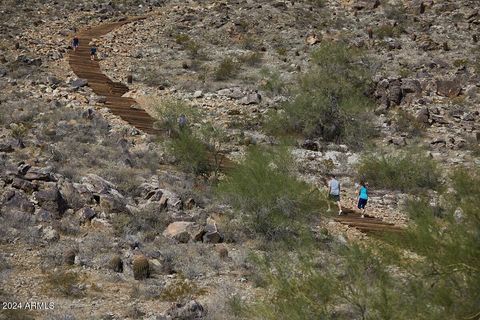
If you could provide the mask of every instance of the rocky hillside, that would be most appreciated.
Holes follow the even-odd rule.
[[[287,257],[293,252],[279,245],[282,234],[297,238],[295,208],[309,201],[276,187],[288,184],[300,190],[323,189],[326,174],[335,173],[342,183],[342,206],[352,208],[356,206],[355,192],[361,177],[371,183],[368,215],[404,227],[410,222],[404,206],[413,196],[424,196],[434,208],[445,201],[442,191],[450,188],[450,176],[454,169],[465,168],[474,172],[480,167],[480,59],[478,39],[480,35],[480,15],[476,0],[444,1],[377,0],[231,1],[46,1],[3,1],[0,7],[0,285],[1,319],[239,319],[256,317],[240,313],[244,306],[268,296],[269,289],[252,254],[272,253]],[[271,119],[288,113],[288,108],[302,92],[301,87],[318,68],[338,62],[317,53],[332,43],[343,43],[355,60],[347,69],[362,68],[365,88],[362,92],[371,105],[362,115],[374,133],[359,147],[344,140],[297,132],[285,140],[268,127]],[[95,94],[82,79],[78,79],[68,65],[69,44],[75,32],[128,16],[144,16],[96,40],[101,68],[109,78],[127,84],[131,90],[126,94],[154,117],[165,134],[154,136],[143,133],[110,112],[104,98]],[[255,192],[238,207],[229,190],[238,175],[196,161],[205,152],[194,146],[206,144],[206,154],[224,157],[231,167],[248,168],[239,174],[246,177],[262,165],[248,167],[252,147],[267,148],[287,143],[288,155],[277,155],[267,166],[271,171],[258,181],[277,181],[264,188],[255,189],[255,181],[245,182],[248,186],[237,192],[276,190],[278,196],[255,199]],[[333,220],[322,201],[304,225],[317,241],[321,264],[340,265],[336,248],[358,242],[373,244],[380,240]],[[289,227],[262,234],[243,217],[253,204],[265,204],[276,203],[266,211],[284,210],[292,222]],[[398,154],[408,154],[392,170],[416,177],[427,175],[427,182],[416,185],[400,180],[383,181],[369,156]],[[336,319],[361,319],[351,300],[337,306],[331,301]],[[190,130],[199,136],[187,137],[175,131],[178,114],[186,113]],[[44,302],[51,307],[29,308],[26,302]],[[360,138],[363,125],[345,129]],[[272,180],[285,167],[291,177]],[[408,166],[424,160],[433,166]]]

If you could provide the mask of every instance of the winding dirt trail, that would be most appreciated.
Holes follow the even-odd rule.
[[[72,50],[69,56],[69,64],[76,75],[80,78],[88,80],[88,84],[97,95],[106,97],[106,106],[110,109],[112,113],[120,117],[131,125],[138,129],[150,134],[158,134],[161,132],[153,127],[155,120],[144,110],[130,107],[137,104],[133,98],[121,97],[130,90],[125,84],[118,82],[114,82],[104,74],[102,72],[98,61],[94,61],[90,60],[90,49],[89,44],[93,38],[98,38],[125,24],[144,19],[144,17],[137,17],[104,24],[80,31],[77,35],[79,37],[80,47],[75,51]],[[381,233],[386,231],[393,232],[401,232],[402,228],[393,224],[385,222],[378,218],[370,217],[361,218],[360,214],[351,209],[344,208],[345,214],[337,217],[334,220],[340,223],[357,229],[362,232],[369,233]],[[222,155],[221,169],[231,169],[235,166],[233,162]]]
[[[102,24],[88,29],[82,30],[77,34],[80,44],[79,48],[75,51],[72,50],[69,55],[69,64],[74,73],[80,78],[88,80],[88,84],[97,95],[106,97],[106,106],[110,109],[112,113],[120,117],[131,125],[138,129],[150,134],[159,134],[158,130],[154,129],[153,124],[156,121],[144,110],[130,107],[138,103],[132,98],[123,97],[121,96],[130,90],[125,84],[119,82],[115,82],[102,73],[99,62],[90,60],[90,49],[89,44],[93,38],[98,38],[125,24],[144,19],[144,17],[138,18],[124,19],[120,21]]]
[[[366,215],[365,218],[361,218],[361,214],[353,209],[342,207],[344,214],[338,216],[333,220],[347,226],[355,228],[360,231],[364,233],[371,233],[394,232],[401,232],[405,229],[392,223],[386,222],[381,219]]]

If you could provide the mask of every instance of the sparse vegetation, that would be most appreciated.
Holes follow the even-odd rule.
[[[247,53],[242,55],[239,57],[239,61],[249,66],[254,67],[260,65],[262,61],[263,54],[260,52],[250,52],[252,53]]]
[[[370,183],[374,188],[385,188],[395,190],[400,190],[406,192],[415,192],[421,189],[438,189],[440,186],[440,172],[434,160],[427,156],[424,152],[411,150],[406,150],[393,154],[385,154],[365,156],[361,162],[358,170],[360,176]]]
[[[196,284],[187,279],[180,277],[171,283],[167,286],[165,288],[160,297],[161,300],[174,302],[177,301],[183,301],[188,298],[193,298],[196,296],[202,295],[205,293],[205,289],[198,288]]]
[[[321,137],[327,141],[343,142],[354,148],[361,148],[367,143],[374,133],[369,120],[369,112],[373,104],[372,100],[365,95],[368,84],[367,68],[361,64],[358,52],[341,43],[326,43],[312,55],[312,67],[308,73],[302,75],[294,92],[294,99],[283,106],[284,113],[272,119],[274,125],[269,125],[270,131],[277,134],[294,133],[303,135],[307,137]]]
[[[84,289],[84,285],[82,280],[79,274],[73,271],[66,271],[61,269],[57,271],[51,272],[47,275],[47,290],[68,297],[73,297],[77,298],[85,295]]]
[[[219,81],[226,80],[233,78],[238,74],[239,68],[238,62],[234,61],[232,58],[226,57],[228,58],[224,58],[216,68],[214,72],[214,76],[215,80]]]
[[[415,116],[408,112],[403,110],[399,110],[396,116],[396,120],[395,125],[396,129],[401,132],[406,133],[411,137],[421,137],[424,133],[426,128],[425,124],[420,122]]]
[[[290,237],[305,226],[309,218],[321,208],[322,201],[319,194],[309,188],[307,184],[299,181],[293,176],[291,165],[292,161],[286,149],[276,150],[263,149],[254,147],[250,149],[244,162],[236,167],[218,187],[220,194],[236,209],[235,217],[241,219],[250,234],[264,237],[268,240],[280,239]]]

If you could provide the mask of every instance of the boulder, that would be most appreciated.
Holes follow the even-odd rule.
[[[84,207],[76,212],[77,216],[78,216],[81,223],[84,223],[92,220],[96,215],[96,213],[92,208],[88,207]]]
[[[430,112],[428,108],[424,108],[420,110],[416,117],[418,122],[426,124],[430,124]]]
[[[191,239],[200,240],[203,232],[199,226],[192,222],[182,221],[178,221],[172,223],[164,230],[163,235],[168,238],[175,240],[181,243],[188,243]]]
[[[38,190],[38,185],[35,184],[27,180],[22,179],[18,178],[14,178],[12,182],[12,187],[18,189],[22,190],[28,193],[30,193],[36,190]]]
[[[130,212],[127,207],[127,201],[124,196],[117,191],[113,189],[106,193],[99,194],[99,203],[101,208],[106,212],[112,213],[113,212],[119,213],[121,212],[126,213]]]
[[[462,88],[458,81],[450,80],[437,80],[436,82],[437,94],[441,96],[448,97],[455,97],[459,95],[462,89]]]
[[[53,171],[51,167],[31,167],[28,165],[22,165],[20,166],[19,167],[19,173],[25,172],[23,175],[23,179],[25,179],[31,181],[35,180],[46,181],[54,181],[56,180],[53,175]]]
[[[54,228],[50,226],[46,226],[48,227],[42,229],[42,239],[48,242],[54,242],[59,240],[60,238],[59,234]]]
[[[177,303],[173,305],[169,310],[167,310],[165,315],[167,319],[190,320],[195,320],[204,319],[207,313],[203,306],[195,300],[190,301],[185,303]]]
[[[100,194],[101,193],[107,192],[111,189],[115,189],[117,187],[112,183],[95,174],[89,174],[87,175],[81,179],[82,184],[91,192]]]
[[[258,93],[252,93],[248,94],[241,99],[240,98],[239,103],[244,105],[259,104],[261,101],[262,96]]]
[[[25,194],[24,192],[17,190],[9,190],[4,195],[2,211],[7,209],[8,210],[15,210],[32,214],[35,212],[35,207],[34,205]]]
[[[416,94],[420,94],[422,90],[420,82],[416,79],[402,79],[401,82],[401,88],[403,95],[412,94],[410,93]]]
[[[400,81],[397,80],[390,83],[389,88],[388,98],[389,100],[397,105],[400,105],[401,102],[403,97],[401,85]]]
[[[61,215],[65,212],[68,207],[66,202],[63,198],[61,194],[56,186],[53,186],[46,189],[36,192],[34,195],[39,204],[42,208],[55,214]]]
[[[159,189],[162,193],[161,199],[160,199],[159,203],[162,208],[166,207],[169,210],[181,210],[183,207],[183,203],[180,197],[175,193],[165,189]]]
[[[10,153],[14,151],[14,149],[11,143],[0,143],[0,152]]]
[[[86,200],[75,187],[74,184],[68,181],[64,181],[59,185],[59,189],[62,196],[65,200],[70,208],[71,208],[75,210],[81,209],[87,202],[88,198],[88,196]]]
[[[79,89],[80,88],[88,85],[88,80],[84,79],[78,79],[74,80],[70,83],[71,87],[75,89]]]
[[[219,232],[215,222],[212,218],[208,218],[206,226],[204,228],[204,233],[202,238],[203,242],[208,243],[217,243],[222,242],[223,238],[223,237]]]

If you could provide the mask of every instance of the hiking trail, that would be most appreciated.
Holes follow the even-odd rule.
[[[120,82],[115,82],[102,73],[100,66],[99,61],[90,59],[90,43],[94,38],[98,38],[125,24],[144,19],[144,17],[126,18],[121,19],[116,22],[111,22],[88,28],[84,30],[80,30],[77,34],[80,44],[76,51],[71,50],[69,54],[69,63],[71,68],[77,77],[88,80],[88,86],[92,88],[93,92],[106,98],[105,105],[110,109],[112,113],[118,116],[131,125],[144,132],[151,134],[158,134],[159,130],[155,129],[153,125],[156,120],[143,109],[132,108],[133,105],[138,105],[134,98],[122,97],[129,89],[126,85]]]
[[[98,38],[125,24],[144,19],[146,17],[137,17],[135,18],[124,18],[114,22],[106,23],[79,31],[77,34],[80,44],[76,51],[71,50],[69,56],[69,64],[74,73],[79,77],[88,81],[88,86],[92,88],[93,92],[100,96],[104,96],[106,99],[105,105],[110,109],[113,114],[118,116],[131,125],[144,132],[151,134],[159,134],[160,130],[154,128],[155,119],[148,114],[145,110],[131,107],[134,105],[138,105],[135,99],[122,96],[130,90],[126,85],[120,82],[114,82],[101,71],[99,61],[90,59],[90,47],[89,45],[94,38]],[[333,220],[342,224],[347,225],[365,233],[379,233],[387,231],[392,232],[402,232],[402,228],[391,223],[385,222],[381,219],[368,216],[362,219],[360,214],[349,208],[343,208],[345,214],[335,217]],[[230,160],[221,154],[221,169],[231,169],[236,165]]]
[[[345,207],[342,207],[343,214],[335,217],[333,220],[347,226],[352,227],[364,233],[378,234],[386,231],[391,232],[401,232],[405,229],[392,223],[386,222],[379,218],[373,217],[366,214],[364,218],[361,217],[361,213],[357,212],[353,209]]]

